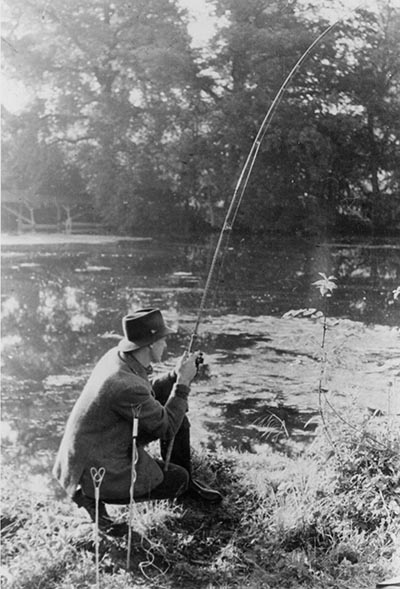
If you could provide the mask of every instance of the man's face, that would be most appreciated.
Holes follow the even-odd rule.
[[[151,356],[151,361],[156,363],[161,362],[165,349],[166,351],[167,345],[166,339],[165,337],[160,339],[155,342],[150,346]]]

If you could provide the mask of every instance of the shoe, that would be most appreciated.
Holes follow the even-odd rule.
[[[83,493],[81,489],[77,490],[72,498],[72,499],[78,506],[80,508],[84,508],[89,515],[92,522],[96,522],[96,504],[95,499],[88,496]],[[111,524],[113,523],[113,521],[108,514],[105,505],[102,501],[99,501],[98,511],[99,521],[99,526],[101,522]]]
[[[221,502],[223,498],[222,494],[216,490],[212,489],[202,482],[197,480],[191,479],[188,486],[187,495],[194,499],[201,500],[210,503],[216,504]]]
[[[126,523],[115,523],[108,514],[105,505],[102,501],[99,501],[98,525],[100,530],[109,535],[117,537],[120,537],[124,535],[128,532],[128,527]],[[96,519],[96,503],[94,499],[84,494],[80,488],[74,495],[72,499],[78,506],[80,508],[84,508],[89,515],[92,522],[95,523]]]
[[[387,589],[400,587],[400,576],[396,576],[398,577],[393,578],[377,583],[376,586],[378,589],[380,588],[384,589],[383,588]]]

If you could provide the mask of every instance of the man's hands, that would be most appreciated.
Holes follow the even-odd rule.
[[[178,360],[175,368],[175,372],[177,376],[176,384],[180,384],[185,385],[189,387],[191,382],[196,375],[198,370],[198,359],[202,356],[201,352],[189,353],[186,351]]]

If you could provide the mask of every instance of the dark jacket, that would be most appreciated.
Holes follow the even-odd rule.
[[[103,356],[95,367],[86,385],[69,416],[53,470],[54,475],[69,495],[73,495],[79,482],[87,494],[94,496],[93,485],[90,474],[90,467],[104,467],[106,471],[101,487],[101,498],[123,500],[128,497],[131,479],[132,425],[132,408],[140,405],[139,430],[137,442],[139,459],[136,467],[137,477],[134,489],[136,497],[144,496],[162,482],[163,474],[159,464],[144,450],[144,445],[153,440],[170,438],[177,432],[188,408],[187,399],[188,387],[175,384],[175,375],[169,374],[155,379],[150,383],[145,368],[136,360],[113,348]],[[164,398],[170,393],[165,405],[156,400],[154,391],[158,391]]]

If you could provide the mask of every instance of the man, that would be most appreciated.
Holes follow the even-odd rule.
[[[113,523],[106,510],[105,503],[128,504],[130,499],[132,444],[132,428],[134,411],[140,409],[137,441],[138,461],[136,465],[136,481],[134,487],[134,499],[140,501],[173,498],[186,494],[192,497],[213,503],[221,501],[221,494],[194,480],[191,475],[189,422],[186,416],[190,385],[196,374],[198,353],[185,354],[179,359],[173,372],[150,380],[151,364],[160,362],[167,346],[166,337],[174,332],[165,325],[161,312],[157,309],[142,309],[122,318],[124,337],[117,346],[108,351],[96,365],[69,417],[53,471],[55,477],[77,505],[86,509],[93,521],[95,517],[94,487],[90,472],[91,467],[106,469],[100,488],[99,522],[102,528],[111,530]],[[174,438],[170,466],[165,472],[163,461],[152,458],[146,451],[144,446],[152,441],[160,439],[162,459],[166,457],[169,441]]]

